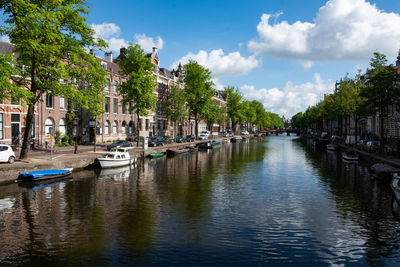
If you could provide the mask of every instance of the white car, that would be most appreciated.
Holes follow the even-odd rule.
[[[246,130],[244,130],[240,133],[243,135],[249,135],[249,132]]]
[[[209,131],[202,131],[199,136],[199,139],[203,140],[208,139],[209,139],[210,133]]]
[[[14,163],[15,159],[15,155],[13,150],[12,149],[9,145],[0,145],[0,162],[3,162]]]

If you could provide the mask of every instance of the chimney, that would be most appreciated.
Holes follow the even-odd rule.
[[[113,62],[112,59],[113,61],[113,57],[112,52],[105,52],[105,60],[110,61],[108,62]]]
[[[153,53],[157,53],[157,49],[158,51],[157,47],[152,47],[153,51]]]
[[[90,55],[94,56],[95,55],[94,50],[95,49],[90,49]]]

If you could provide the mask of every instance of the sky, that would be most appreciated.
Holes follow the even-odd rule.
[[[91,6],[88,18],[88,24],[95,29],[97,35],[110,43],[109,49],[117,56],[120,48],[131,43],[138,43],[148,52],[154,46],[158,47],[160,66],[169,69],[176,68],[179,62],[187,63],[189,59],[195,60],[211,71],[216,88],[221,90],[228,85],[237,87],[245,99],[261,101],[267,110],[289,117],[320,101],[326,93],[332,93],[335,82],[347,74],[354,76],[359,68],[363,73],[369,65],[369,60],[375,51],[383,53],[387,56],[389,63],[395,63],[400,47],[400,0],[276,0],[272,1],[258,0],[205,0],[199,1],[179,0],[154,0],[150,1],[122,0],[109,1],[101,0],[87,0],[87,4]],[[99,52],[97,56],[105,56]]]

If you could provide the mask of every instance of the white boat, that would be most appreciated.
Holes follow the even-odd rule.
[[[395,197],[398,202],[400,202],[400,186],[399,184],[400,178],[397,173],[394,173],[393,176],[391,183],[391,188],[393,189]]]
[[[359,157],[358,155],[353,152],[343,152],[342,155],[343,160],[348,161],[358,161]]]
[[[129,150],[133,148],[129,147],[126,147],[128,148],[116,148],[109,152],[107,152],[103,155],[101,157],[97,158],[102,168],[109,168],[125,166],[132,164],[136,162],[136,158],[135,157],[131,158],[130,155]]]
[[[331,151],[336,150],[338,149],[338,146],[335,144],[327,144],[326,146],[328,150],[333,150]]]

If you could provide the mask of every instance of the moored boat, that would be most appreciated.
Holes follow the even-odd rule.
[[[164,153],[162,152],[158,152],[160,153],[150,153],[147,157],[151,159],[154,158],[159,158],[164,156]]]
[[[327,144],[326,146],[328,151],[329,150],[333,150],[331,151],[336,150],[338,149],[338,145],[334,144]]]
[[[231,140],[231,142],[239,142],[243,140],[244,139],[240,136],[234,136]]]
[[[343,152],[342,155],[343,160],[348,161],[358,161],[359,157],[357,154],[352,151],[348,152]]]
[[[47,180],[65,177],[72,174],[73,168],[67,168],[63,169],[56,169],[40,170],[28,172],[20,173],[16,181],[17,182],[33,182]]]
[[[181,148],[177,149],[167,149],[166,153],[167,153],[168,156],[176,156],[174,155],[185,153],[190,151],[190,148]]]
[[[212,147],[211,143],[209,142],[200,142],[202,143],[198,143],[197,146],[199,149],[211,149]]]
[[[99,162],[102,168],[109,168],[126,166],[132,164],[136,162],[136,158],[135,157],[131,158],[130,155],[129,150],[133,148],[130,147],[126,147],[128,148],[116,148],[109,152],[107,152],[102,156],[96,159],[99,161]]]
[[[212,141],[211,145],[213,149],[214,148],[222,146],[222,142],[220,141]]]

